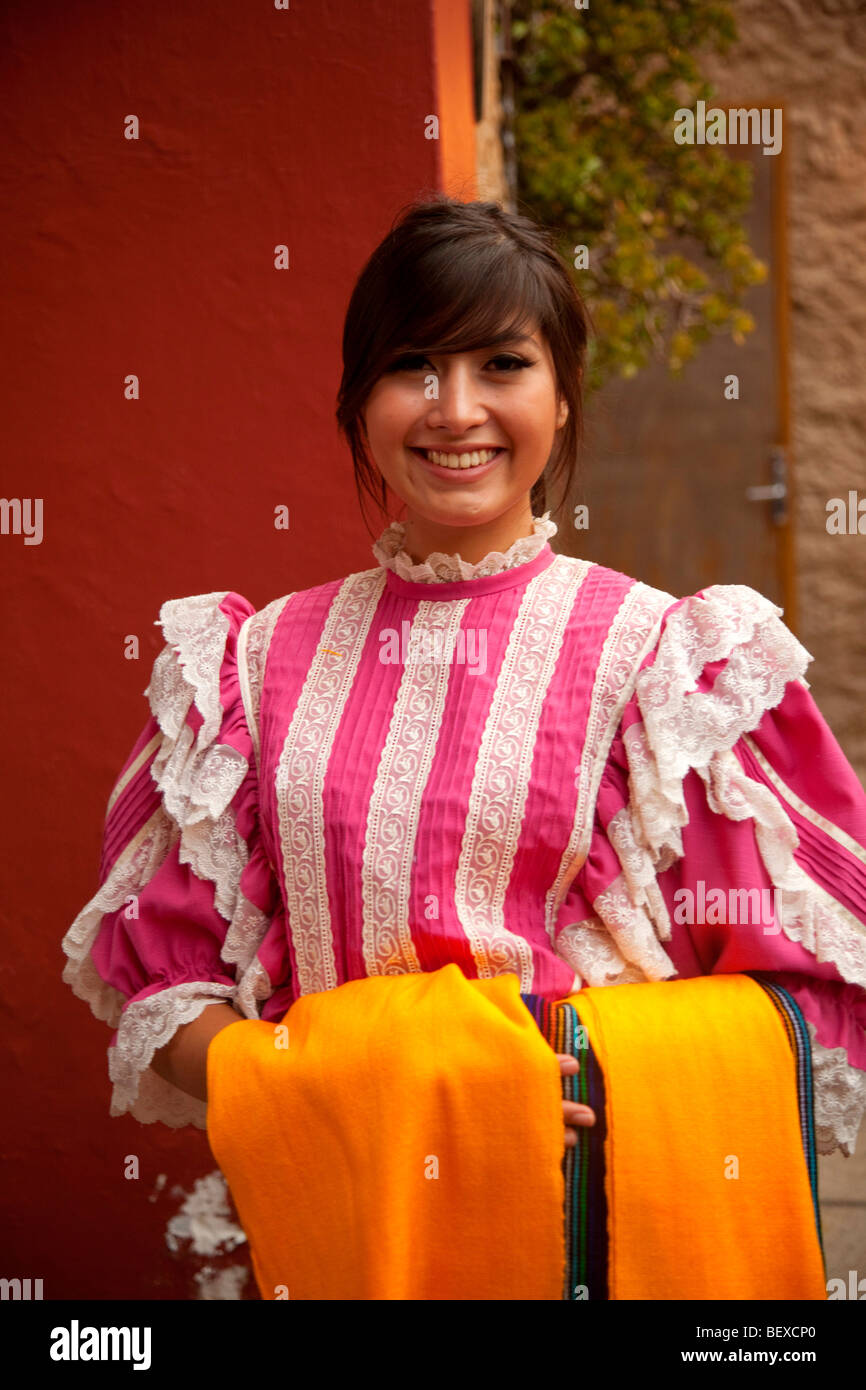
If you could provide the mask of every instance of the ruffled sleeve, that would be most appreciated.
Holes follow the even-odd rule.
[[[239,633],[255,609],[237,593],[215,593],[167,601],[159,613],[166,644],[154,664],[147,694],[151,714],[112,791],[106,815],[98,890],[63,938],[65,982],[116,1030],[108,1051],[112,1116],[129,1112],[139,1121],[206,1127],[206,1105],[158,1076],[149,1066],[155,1051],[168,1043],[178,1027],[195,1019],[211,1002],[231,1002],[245,1017],[258,1017],[260,1003],[272,990],[255,952],[280,904],[280,891],[263,838],[259,814],[258,780],[238,661]]]
[[[816,1134],[818,1151],[852,1153],[866,1103],[866,794],[814,702],[803,677],[811,657],[780,620],[780,609],[746,586],[715,586],[672,604],[665,614],[658,642],[642,663],[600,777],[590,849],[560,913],[557,948],[588,984],[752,971],[769,975],[793,994],[805,1018],[813,1044]]]

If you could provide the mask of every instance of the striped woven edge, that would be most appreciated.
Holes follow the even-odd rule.
[[[605,1183],[606,1108],[603,1075],[575,1006],[565,1001],[551,1002],[530,993],[520,997],[554,1052],[576,1056],[581,1066],[576,1076],[562,1077],[563,1098],[590,1106],[596,1114],[596,1124],[590,1128],[578,1127],[577,1147],[566,1149],[562,1163],[565,1187],[564,1217],[566,1253],[563,1300],[608,1300],[608,1216]],[[818,1241],[824,1258],[823,1239],[818,1193],[818,1175],[814,1128],[814,1092],[811,1042],[805,1020],[792,994],[761,972],[744,972],[766,991],[781,1017],[792,1052],[796,1081],[802,1146],[809,1178]]]
[[[803,1014],[792,995],[775,981],[759,972],[745,972],[763,988],[771,998],[782,1019],[794,1057],[802,1144],[809,1177],[817,1232],[823,1258],[824,1251],[818,1192],[818,1175],[814,1128],[814,1090],[811,1041]]]
[[[607,1202],[605,1190],[605,1095],[603,1075],[575,1006],[565,1001],[550,1002],[537,995],[520,995],[543,1035],[555,1052],[576,1057],[581,1065],[577,1075],[562,1077],[563,1099],[590,1106],[595,1111],[596,1123],[591,1127],[578,1127],[577,1146],[565,1149],[562,1166],[565,1186],[564,1219],[566,1257],[562,1298],[568,1301],[608,1301],[608,1251]]]

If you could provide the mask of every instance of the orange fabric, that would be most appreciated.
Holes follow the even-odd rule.
[[[606,1091],[606,1185],[608,1205],[610,1298],[615,1299],[749,1299],[826,1300],[824,1265],[814,1220],[809,1181],[801,1143],[793,1056],[781,1018],[762,988],[744,975],[721,975],[687,980],[586,989],[572,998],[603,1071]]]
[[[208,1049],[208,1135],[247,1234],[259,1288],[264,1299],[561,1299],[564,1268],[561,1087],[556,1059],[521,1000],[516,976],[469,981],[454,963],[435,972],[364,979],[297,1000],[281,1025],[245,1020],[218,1033]],[[587,989],[572,997],[605,1077],[610,1298],[615,1299],[826,1299],[825,1277],[800,1134],[794,1060],[781,1018],[763,990],[745,975]]]
[[[516,975],[469,981],[454,963],[435,972],[365,979],[298,999],[287,1013],[288,1047],[278,1025],[249,1019],[217,1033],[208,1050],[208,1137],[248,1236],[256,1276],[263,1299],[561,1299],[564,1267],[561,1084],[557,1060],[521,1000]]]

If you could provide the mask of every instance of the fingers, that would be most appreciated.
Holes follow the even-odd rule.
[[[574,1148],[577,1143],[577,1126],[590,1127],[595,1124],[596,1117],[594,1111],[589,1107],[570,1102],[563,1102],[563,1115],[565,1122],[565,1135],[564,1142],[566,1148]]]
[[[590,1127],[596,1123],[595,1112],[590,1107],[575,1102],[563,1100],[562,1105],[565,1127],[565,1145],[568,1149],[577,1145],[577,1126]],[[574,1075],[580,1070],[578,1060],[571,1055],[557,1053],[561,1076]]]
[[[590,1126],[595,1123],[595,1114],[591,1107],[574,1102],[562,1101],[562,1108],[565,1125],[579,1125]]]

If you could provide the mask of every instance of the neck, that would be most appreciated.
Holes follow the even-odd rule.
[[[414,563],[422,563],[433,551],[449,555],[458,554],[469,564],[476,564],[493,551],[506,552],[516,539],[533,535],[533,514],[527,497],[513,508],[492,520],[479,525],[467,524],[459,526],[439,525],[410,512],[406,520],[403,547]]]

